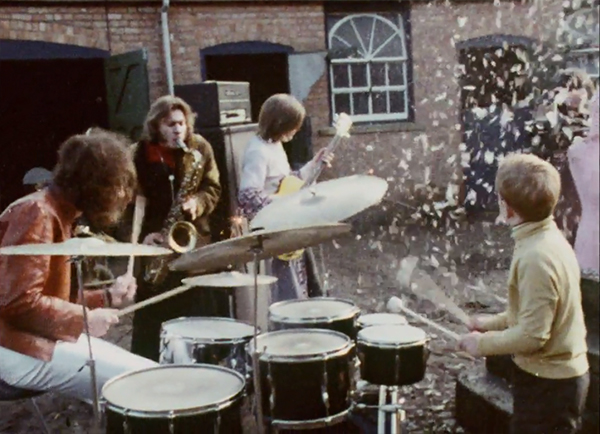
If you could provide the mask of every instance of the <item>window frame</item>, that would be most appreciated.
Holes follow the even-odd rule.
[[[354,15],[372,16],[376,19],[387,22],[391,20],[384,15],[394,14],[393,26],[401,31],[399,35],[402,40],[405,52],[401,55],[392,57],[349,59],[351,58],[334,59],[328,56],[328,81],[330,118],[334,119],[335,95],[346,94],[351,95],[359,93],[370,95],[377,92],[384,92],[386,96],[386,113],[373,113],[373,106],[372,97],[368,98],[369,114],[350,115],[354,122],[361,125],[383,124],[392,122],[397,123],[415,123],[414,99],[413,66],[411,32],[410,9],[408,3],[397,3],[373,1],[371,2],[336,2],[325,6],[325,36],[327,49],[330,50],[330,36],[342,22],[349,20]],[[342,65],[363,64],[367,65],[368,82],[366,86],[358,87],[349,87],[334,87],[334,68],[335,64]],[[405,78],[403,85],[389,85],[389,72],[386,66],[386,85],[373,86],[371,81],[369,63],[395,63],[402,63],[402,72]],[[390,102],[389,91],[404,92],[404,112],[389,112]],[[329,24],[332,17],[340,18],[333,24]],[[354,104],[351,96],[350,105]]]

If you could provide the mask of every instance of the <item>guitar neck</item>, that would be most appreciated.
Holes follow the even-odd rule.
[[[320,161],[315,169],[305,181],[304,186],[309,186],[313,184],[317,180],[320,175],[326,164],[325,161]],[[335,150],[341,141],[342,135],[336,134],[328,145],[325,152],[324,152],[323,156],[330,154],[335,151]]]

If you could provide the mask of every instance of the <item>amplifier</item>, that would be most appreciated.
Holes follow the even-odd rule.
[[[251,122],[250,86],[248,82],[206,81],[202,83],[174,86],[175,95],[187,102],[197,114],[195,129],[243,124]]]

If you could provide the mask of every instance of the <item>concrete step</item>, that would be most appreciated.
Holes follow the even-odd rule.
[[[490,373],[482,366],[459,375],[456,385],[455,408],[455,417],[458,424],[469,433],[476,434],[508,434],[513,402],[509,384],[504,380]],[[600,428],[597,405],[592,411],[587,410],[584,419],[584,425],[579,434],[587,434],[598,433]],[[598,383],[596,378],[596,389]]]

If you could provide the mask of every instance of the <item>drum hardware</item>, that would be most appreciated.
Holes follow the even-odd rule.
[[[376,412],[377,434],[402,434],[402,426],[406,418],[406,414],[404,408],[399,403],[399,388],[396,386],[377,386],[377,400],[372,404],[361,402],[364,401],[368,402],[371,394],[357,390],[353,395],[352,406],[351,411],[364,410]]]
[[[318,225],[343,221],[368,208],[380,202],[387,190],[389,184],[385,180],[374,176],[362,175],[354,175],[314,184],[295,193],[278,198],[260,210],[253,219],[250,224],[251,229],[278,230],[301,227],[308,223]]]

